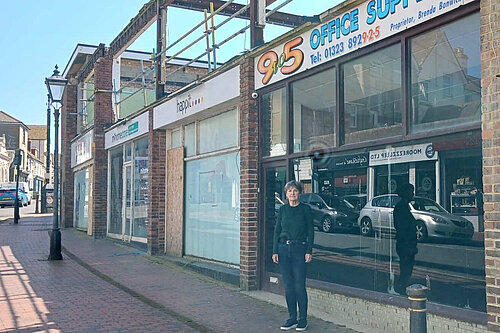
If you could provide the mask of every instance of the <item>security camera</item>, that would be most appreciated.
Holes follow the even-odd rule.
[[[253,92],[251,96],[252,96],[253,99],[257,99],[259,95],[258,94],[257,92]]]

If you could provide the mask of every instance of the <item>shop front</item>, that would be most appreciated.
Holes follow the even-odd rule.
[[[405,183],[413,183],[418,199],[413,205],[421,219],[420,230],[424,236],[419,244],[411,282],[431,286],[430,302],[481,312],[486,312],[484,249],[482,238],[481,151],[479,144],[459,144],[471,137],[481,137],[479,2],[475,1],[444,4],[438,1],[396,4],[389,16],[389,8],[375,7],[373,1],[356,6],[343,5],[344,16],[333,8],[317,26],[298,32],[296,36],[289,34],[255,57],[255,87],[259,94],[259,171],[261,238],[261,288],[276,292],[283,292],[278,266],[271,261],[272,236],[279,207],[286,203],[283,188],[285,182],[293,179],[302,181],[304,192],[300,201],[311,206],[316,229],[312,263],[308,267],[308,286],[319,288],[320,300],[328,291],[345,294],[343,287],[353,287],[361,297],[366,291],[374,292],[391,304],[399,274],[399,267],[392,213],[398,188]],[[369,229],[362,231],[364,207],[373,207],[370,211]],[[336,22],[346,22],[339,29]]]
[[[239,212],[240,184],[239,125],[239,67],[237,66],[210,78],[189,90],[174,96],[162,104],[154,107],[154,129],[165,129],[167,134],[167,185],[166,252],[178,256],[187,256],[235,265],[239,265],[240,251],[240,216]],[[175,179],[182,179],[183,183],[179,184]]]
[[[93,130],[90,130],[71,143],[71,167],[73,171],[74,185],[74,210],[73,215],[74,227],[91,234],[92,214],[92,210],[90,196],[93,181],[90,176],[93,168],[92,149],[94,134]]]
[[[108,217],[107,236],[129,242],[147,243],[148,227],[148,147],[149,143],[147,135],[149,131],[149,112],[145,112],[125,122],[119,123],[109,129],[105,134],[105,147],[108,152]]]

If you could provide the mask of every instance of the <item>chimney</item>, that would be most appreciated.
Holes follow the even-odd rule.
[[[454,49],[456,58],[457,58],[458,62],[460,67],[464,73],[465,74],[467,74],[468,66],[468,57],[464,52],[464,51],[463,47],[458,47]]]

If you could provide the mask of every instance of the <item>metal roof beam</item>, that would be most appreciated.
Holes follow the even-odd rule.
[[[167,0],[166,2],[171,7],[193,10],[201,12],[209,7],[210,2],[214,2],[214,8],[216,9],[222,6],[226,2],[219,0]],[[291,28],[295,28],[305,22],[304,17],[302,16],[280,12],[275,12],[267,18],[267,23]],[[221,15],[230,16],[240,10],[244,5],[233,3],[220,12]],[[243,19],[250,20],[250,13],[248,11],[236,17]],[[270,5],[277,0],[266,0],[266,5]]]

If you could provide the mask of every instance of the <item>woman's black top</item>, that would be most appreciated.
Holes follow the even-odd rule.
[[[278,243],[281,241],[291,240],[292,241],[307,241],[307,253],[312,254],[312,246],[314,242],[314,228],[312,219],[311,208],[307,205],[303,203],[298,203],[300,204],[294,207],[287,204],[280,207],[274,231],[273,246],[273,254],[278,254]]]
[[[396,245],[398,252],[402,252],[410,254],[417,254],[416,222],[416,221],[410,210],[408,202],[403,199],[396,204],[393,213],[394,220],[394,224],[396,231]]]

